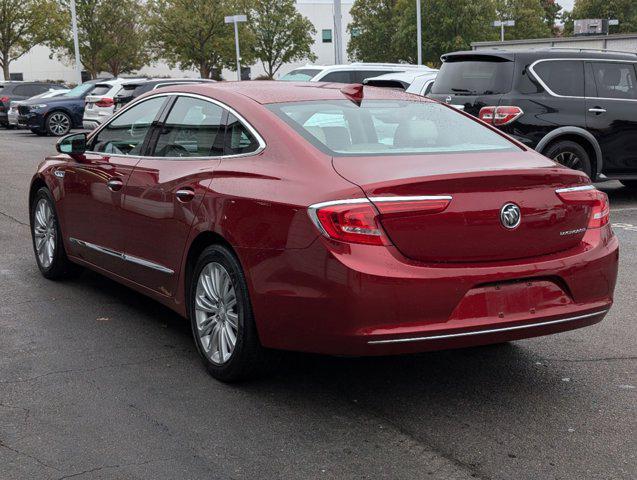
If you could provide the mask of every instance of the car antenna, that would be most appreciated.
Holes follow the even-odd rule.
[[[363,88],[364,88],[363,84],[357,83],[359,84],[349,84],[344,86],[340,90],[348,99],[360,107],[363,99]]]

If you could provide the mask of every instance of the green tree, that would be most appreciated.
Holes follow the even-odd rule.
[[[221,68],[235,66],[234,35],[232,25],[225,24],[224,16],[239,13],[233,10],[234,4],[226,0],[149,0],[150,11],[149,32],[155,55],[166,60],[170,66],[178,66],[183,69],[198,69],[202,78],[220,78]],[[250,53],[246,40],[250,40],[250,34],[245,25],[241,24],[241,43],[243,52]],[[251,64],[249,55],[244,55],[247,64]]]
[[[552,29],[546,22],[546,13],[539,0],[497,0],[496,6],[498,18],[505,20],[514,20],[516,26],[505,28],[505,39],[515,39],[538,38],[548,37],[552,35]]]
[[[397,60],[398,56],[393,44],[390,40],[396,32],[396,6],[397,0],[356,0],[349,11],[353,21],[347,26],[350,36],[350,40],[347,47],[348,58],[373,62],[392,62]]]
[[[149,56],[147,43],[143,0],[76,0],[76,7],[80,53],[80,59],[83,67],[94,79],[104,70],[115,76],[135,71],[149,62]],[[70,59],[74,59],[74,47],[71,28],[62,28],[60,35],[49,42],[54,49],[63,56]],[[60,0],[60,9],[69,27],[71,22],[69,0]]]
[[[260,60],[268,78],[272,78],[283,64],[306,59],[312,61],[316,60],[316,56],[312,53],[311,48],[314,42],[313,35],[317,33],[311,21],[297,11],[294,0],[254,0],[248,3],[247,13],[249,18],[249,24],[253,37],[253,54],[256,59]]]
[[[497,38],[497,33],[491,24],[496,17],[494,0],[455,0],[451,2],[444,0],[423,0],[422,5],[423,31],[423,61],[429,65],[440,65],[440,56],[444,53],[452,51],[470,49],[471,42],[475,41],[490,40]],[[391,41],[395,45],[397,60],[415,63],[417,58],[415,1],[411,0],[398,0],[395,9],[396,21],[394,35],[387,40],[388,45]]]
[[[51,0],[0,0],[0,66],[5,80],[9,80],[9,68],[11,63],[29,51],[33,47],[50,39],[54,33],[60,26],[60,19],[55,1]]]
[[[619,19],[619,25],[610,27],[612,33],[629,33],[637,31],[637,2],[634,0],[576,0],[573,8],[572,15],[572,20],[590,18],[615,19]]]
[[[550,29],[553,36],[557,35],[559,31],[559,27],[556,26],[557,21],[560,19],[560,12],[562,9],[561,5],[558,4],[556,0],[540,0],[541,6],[544,12],[544,20],[546,24]]]

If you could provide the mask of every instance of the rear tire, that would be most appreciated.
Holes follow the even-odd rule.
[[[578,143],[568,140],[561,140],[549,146],[543,154],[560,164],[575,170],[581,171],[591,178],[592,174],[592,166],[590,158],[586,150]]]
[[[69,261],[64,248],[63,237],[60,228],[54,200],[48,188],[42,187],[37,192],[33,200],[30,215],[32,241],[37,265],[44,277],[50,279],[62,279],[71,277],[77,274],[81,268]]]
[[[620,180],[620,183],[629,189],[634,190],[636,190],[637,188],[637,180]]]
[[[259,340],[248,292],[246,280],[239,262],[229,249],[221,245],[212,245],[203,250],[196,263],[190,281],[189,316],[194,340],[202,360],[209,373],[218,380],[225,382],[236,382],[253,376],[260,371],[266,360],[266,354]]]

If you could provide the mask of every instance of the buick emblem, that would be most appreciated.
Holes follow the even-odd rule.
[[[446,97],[445,101],[446,103],[450,103],[452,101],[452,97],[450,95]]]
[[[501,208],[500,213],[500,219],[503,226],[508,229],[513,229],[520,225],[521,219],[521,213],[520,209],[516,204],[512,203],[507,203]]]

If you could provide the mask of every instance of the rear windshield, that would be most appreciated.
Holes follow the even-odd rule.
[[[78,85],[69,91],[65,96],[72,97],[80,97],[87,92],[92,90],[95,86],[94,84],[90,83],[84,83],[79,85]]]
[[[518,147],[494,131],[450,108],[436,103],[424,102],[377,100],[363,101],[360,107],[348,100],[336,100],[331,102],[319,101],[272,104],[267,107],[289,124],[307,140],[326,153],[337,156],[399,155],[429,153],[495,151],[517,151]]]
[[[107,84],[96,84],[95,89],[91,91],[91,95],[104,95],[108,93],[111,90],[112,86]]]
[[[297,69],[288,73],[279,79],[285,81],[309,81],[321,71],[317,69]]]
[[[494,61],[482,60],[450,61],[443,63],[431,90],[432,94],[482,95],[499,94],[510,92],[512,86],[513,68],[513,61]]]

